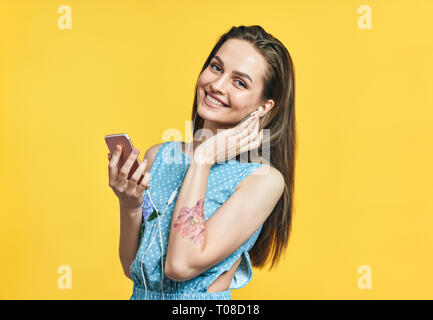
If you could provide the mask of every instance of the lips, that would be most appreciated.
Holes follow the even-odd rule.
[[[220,101],[222,100],[218,98],[211,94],[205,90],[204,89],[205,95],[205,96],[208,95],[215,99],[216,100],[220,102],[221,102],[224,107],[230,107],[222,101]]]

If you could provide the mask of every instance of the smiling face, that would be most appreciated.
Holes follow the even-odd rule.
[[[197,112],[206,121],[204,126],[211,129],[232,127],[235,125],[250,113],[255,111],[262,104],[266,113],[267,108],[262,103],[261,96],[264,84],[263,82],[265,71],[266,62],[260,53],[250,44],[246,41],[237,39],[229,39],[221,46],[206,68],[201,74],[198,80],[197,95]],[[208,94],[223,103],[218,106],[214,104],[212,99],[209,101],[206,97]]]

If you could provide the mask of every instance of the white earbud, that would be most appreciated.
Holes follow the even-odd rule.
[[[245,120],[250,116],[252,116],[256,114],[258,112],[260,113],[263,109],[262,105],[261,107],[260,105],[259,107],[256,111],[252,112],[249,116],[245,117],[239,124],[243,122]]]

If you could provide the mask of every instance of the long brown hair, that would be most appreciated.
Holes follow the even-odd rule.
[[[269,271],[277,264],[284,250],[287,246],[291,230],[292,214],[294,207],[293,203],[296,138],[295,117],[295,90],[294,67],[290,54],[282,43],[258,25],[248,26],[233,27],[219,38],[203,66],[200,74],[207,68],[211,60],[223,44],[230,39],[238,39],[247,41],[261,53],[267,63],[264,79],[264,88],[262,94],[262,101],[273,99],[275,104],[260,120],[260,130],[264,128],[270,129],[269,143],[270,147],[270,164],[282,173],[284,177],[286,186],[282,195],[272,212],[265,222],[257,240],[249,252],[253,266],[262,269],[272,253],[272,262]],[[194,122],[194,116],[197,110],[197,95],[198,79],[195,88],[194,103],[191,117],[194,123],[193,134],[195,136],[196,131],[204,127],[204,119],[197,114]],[[257,150],[262,153],[261,146]],[[265,134],[262,144],[266,141]]]

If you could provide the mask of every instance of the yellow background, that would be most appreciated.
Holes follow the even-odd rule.
[[[124,276],[118,253],[119,235],[119,210],[117,198],[108,185],[106,134],[126,132],[142,153],[151,145],[162,142],[162,132],[171,127],[185,133],[185,121],[190,120],[195,85],[200,69],[218,37],[232,26],[257,24],[281,40],[291,53],[296,69],[296,106],[298,133],[295,203],[292,232],[288,249],[277,270],[255,269],[251,282],[244,288],[232,291],[232,299],[433,299],[433,267],[433,187],[432,116],[433,112],[432,1],[153,1],[0,1],[0,206],[1,218],[0,241],[0,299],[128,299],[132,293],[132,282]],[[59,30],[57,9],[63,3],[72,9],[72,30]],[[57,270],[62,264],[72,267],[72,289],[59,290]],[[359,29],[357,8],[368,4],[372,10],[372,29]],[[372,272],[372,289],[360,289],[358,267],[368,265]]]

